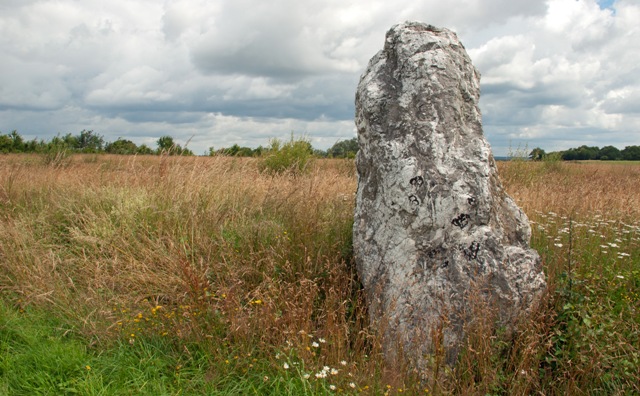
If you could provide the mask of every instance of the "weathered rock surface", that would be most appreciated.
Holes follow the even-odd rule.
[[[488,142],[483,136],[479,106],[479,75],[454,32],[424,24],[409,22],[392,27],[387,34],[384,49],[373,57],[361,78],[356,95],[356,120],[360,150],[357,156],[358,185],[353,240],[358,272],[369,297],[371,321],[384,325],[387,354],[400,345],[410,359],[419,364],[438,342],[445,347],[449,363],[454,362],[468,325],[474,321],[471,306],[481,300],[495,309],[499,323],[508,327],[529,306],[546,286],[538,254],[529,247],[530,226],[526,216],[502,188]]]

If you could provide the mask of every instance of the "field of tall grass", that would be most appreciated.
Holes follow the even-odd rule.
[[[307,172],[269,173],[261,170],[260,159],[78,155],[53,160],[33,155],[0,155],[0,395],[63,394],[100,395],[215,395],[430,394],[499,395],[522,394],[640,394],[640,164],[501,161],[498,169],[507,190],[532,220],[533,245],[542,255],[549,288],[540,305],[519,323],[518,331],[510,337],[487,321],[472,331],[455,367],[444,366],[442,357],[434,356],[428,373],[413,373],[399,362],[384,362],[377,332],[368,325],[367,308],[352,258],[351,233],[356,178],[353,160],[316,160],[307,165]]]

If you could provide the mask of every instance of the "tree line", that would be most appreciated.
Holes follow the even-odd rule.
[[[91,130],[83,130],[78,134],[57,135],[48,141],[35,139],[31,140],[26,140],[15,130],[10,133],[4,134],[0,131],[0,153],[48,153],[62,151],[82,153],[102,153],[132,155],[157,155],[161,154],[194,156],[191,150],[176,143],[170,135],[161,136],[156,142],[156,148],[151,148],[145,144],[137,145],[131,140],[120,138],[112,142],[106,142],[103,136]],[[536,161],[552,159],[559,159],[568,161],[581,160],[603,160],[614,161],[619,160],[640,161],[640,146],[627,146],[621,150],[611,145],[602,147],[582,145],[576,148],[548,153],[540,147],[534,148],[528,155],[529,159]],[[332,147],[327,150],[314,149],[310,143],[304,139],[297,139],[304,146],[309,155],[322,158],[354,158],[358,150],[358,143],[356,138],[336,142]],[[217,149],[211,146],[206,154],[212,156],[218,155],[242,157],[262,157],[273,148],[260,146],[256,148],[245,147],[235,144],[230,147]]]
[[[584,160],[595,160],[612,161],[621,160],[636,161],[640,160],[640,146],[627,146],[621,150],[613,146],[607,146],[600,148],[596,146],[591,146],[583,145],[577,148],[571,148],[567,150],[547,153],[542,149],[538,147],[534,148],[529,154],[529,158],[535,161],[539,161],[547,159],[559,159],[567,161]]]
[[[148,155],[158,154],[181,155],[193,155],[192,151],[177,144],[171,136],[162,136],[156,141],[157,147],[153,149],[144,144],[138,145],[127,139],[120,138],[113,142],[106,142],[103,136],[91,130],[82,130],[78,135],[67,134],[62,136],[58,135],[47,141],[40,139],[26,140],[15,130],[7,134],[0,133],[0,153],[49,153],[59,151],[65,151],[81,153],[139,154]]]
[[[309,142],[306,142],[308,151],[316,157],[325,158],[355,158],[355,156],[358,151],[358,145],[357,138],[353,138],[348,140],[342,140],[335,143],[332,147],[325,151],[313,148]],[[242,147],[237,144],[235,144],[230,147],[216,150],[212,147],[209,148],[209,155],[220,155],[246,157],[259,157],[265,154],[271,148],[260,146],[256,148]]]
[[[151,148],[145,144],[137,145],[131,140],[120,138],[112,142],[106,142],[103,136],[91,130],[83,130],[78,134],[57,135],[48,141],[40,139],[26,140],[15,130],[7,134],[0,133],[0,153],[48,153],[60,151],[83,153],[102,153],[131,155],[135,154],[142,155],[156,155],[161,154],[190,156],[194,154],[191,150],[176,143],[172,137],[167,135],[159,138],[156,142],[156,148]],[[342,158],[354,158],[358,150],[358,145],[356,137],[348,140],[339,141],[326,151],[313,148],[309,142],[303,139],[299,139],[309,154],[319,157]],[[216,149],[210,147],[207,154],[211,156],[219,155],[243,157],[261,157],[273,148],[260,146],[256,148],[244,147],[235,144],[227,148]]]

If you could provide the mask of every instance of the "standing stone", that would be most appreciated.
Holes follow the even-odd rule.
[[[510,327],[521,312],[527,309],[546,286],[538,255],[529,245],[531,232],[527,217],[501,187],[490,146],[483,136],[479,106],[479,74],[454,32],[420,23],[408,22],[392,27],[387,34],[384,49],[373,57],[361,79],[356,93],[356,120],[360,150],[356,159],[358,178],[353,242],[358,270],[368,297],[371,321],[383,327],[385,352],[392,355],[400,346],[408,358],[420,366],[426,355],[433,352],[436,344],[444,346],[448,363],[454,362],[465,335],[465,328],[477,318],[470,316],[471,306],[481,300],[494,310],[499,324]]]

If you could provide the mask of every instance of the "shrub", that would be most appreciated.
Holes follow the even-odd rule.
[[[261,170],[273,173],[281,173],[289,171],[295,174],[304,172],[310,159],[312,158],[313,153],[313,149],[308,139],[302,137],[294,138],[292,133],[290,140],[284,143],[280,140],[276,138],[271,139],[261,164]]]
[[[43,150],[43,160],[44,164],[49,166],[56,167],[67,166],[70,162],[71,149],[65,141],[58,136],[55,136],[51,141]]]

